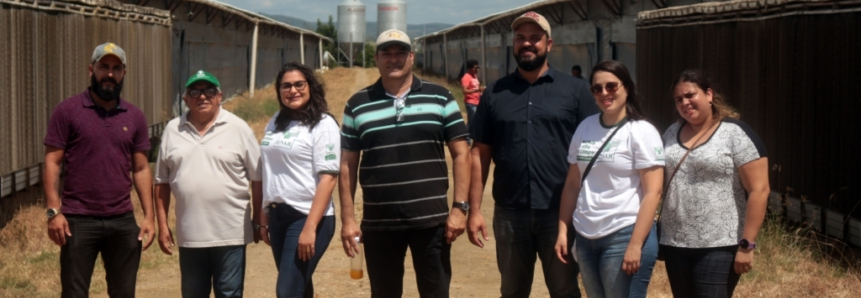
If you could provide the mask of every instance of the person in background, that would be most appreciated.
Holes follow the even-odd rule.
[[[710,81],[699,70],[686,70],[676,79],[672,89],[673,99],[681,119],[669,127],[663,135],[666,159],[666,176],[669,181],[661,213],[661,227],[660,248],[665,255],[666,268],[673,295],[677,297],[731,297],[741,275],[752,269],[756,238],[765,217],[769,188],[767,155],[763,142],[746,123],[738,119],[739,115],[713,88]],[[682,160],[689,148],[694,149]]]
[[[584,79],[582,76],[582,70],[580,65],[574,65],[571,70],[571,75],[576,78],[583,79]],[[593,70],[594,72],[594,69]]]
[[[472,176],[470,187],[469,239],[475,246],[484,247],[482,239],[487,240],[487,228],[481,210],[482,198],[489,171],[491,159],[496,164],[492,192],[494,204],[493,230],[496,237],[497,264],[501,277],[500,290],[504,298],[530,296],[537,255],[541,261],[546,285],[552,298],[581,296],[577,277],[579,269],[576,264],[566,264],[556,259],[554,248],[558,234],[560,198],[568,169],[565,158],[571,138],[581,121],[599,111],[585,81],[577,79],[551,68],[547,62],[547,56],[552,48],[551,28],[543,15],[530,11],[516,18],[512,24],[514,57],[518,65],[517,71],[498,80],[484,92],[470,127],[470,134],[474,140],[471,150]]]
[[[484,87],[480,85],[478,75],[480,66],[477,60],[471,59],[466,62],[466,70],[460,81],[464,97],[464,101],[467,112],[467,124],[469,125],[473,118],[482,92],[484,91]],[[469,137],[468,140],[471,144],[471,140]]]
[[[55,107],[49,121],[44,143],[46,150],[43,177],[43,189],[46,198],[48,237],[60,247],[60,278],[62,290],[61,297],[88,297],[96,259],[101,253],[109,297],[134,297],[141,252],[149,247],[155,235],[152,195],[152,177],[146,153],[150,148],[148,128],[143,112],[120,96],[127,70],[126,54],[118,45],[108,42],[95,47],[89,67],[90,85],[88,89],[63,101]],[[135,218],[130,194],[133,183],[141,204],[144,217],[139,227]],[[66,175],[60,188],[60,173],[62,164]]]
[[[605,61],[595,65],[591,78],[591,91],[602,113],[588,117],[580,125],[572,137],[568,158],[571,165],[562,194],[559,218],[559,233],[556,247],[557,257],[563,262],[567,261],[568,249],[567,228],[573,224],[577,234],[575,243],[578,263],[586,292],[589,298],[612,297],[645,297],[657,255],[658,244],[654,223],[654,217],[661,195],[664,167],[663,143],[657,129],[644,119],[634,83],[627,68],[619,61]]]
[[[376,83],[359,91],[350,98],[345,107],[341,136],[342,157],[340,171],[340,198],[342,210],[342,241],[346,255],[354,257],[357,250],[356,236],[363,238],[372,297],[401,297],[403,292],[404,259],[408,248],[412,256],[419,296],[423,298],[449,297],[451,278],[451,244],[465,229],[468,209],[467,196],[469,181],[469,149],[465,138],[468,133],[458,104],[446,88],[420,79],[411,72],[415,54],[412,49],[409,37],[402,31],[391,28],[378,36],[375,58],[381,77]],[[363,193],[363,217],[360,230],[356,222],[354,210],[354,197],[359,177]],[[449,173],[444,150],[446,144],[453,161],[454,185],[454,202],[450,211],[448,204]]]
[[[264,214],[261,218],[262,239],[271,246],[278,273],[276,288],[276,297],[314,297],[314,287],[312,277],[317,265],[327,249],[335,231],[335,220],[332,194],[336,185],[340,164],[340,136],[339,125],[329,113],[324,86],[309,67],[299,63],[292,62],[284,65],[276,77],[274,84],[280,109],[272,118],[265,129],[265,136],[261,142],[263,191],[263,206]]]
[[[187,113],[170,121],[165,127],[156,163],[155,188],[160,247],[165,254],[172,254],[174,245],[179,247],[182,298],[209,297],[212,291],[216,297],[243,297],[246,266],[246,248],[248,243],[260,241],[259,229],[254,228],[260,221],[261,184],[259,170],[260,150],[253,132],[245,121],[221,107],[222,95],[219,81],[210,73],[200,70],[187,80],[183,100],[189,108]],[[176,199],[176,222],[177,238],[175,243],[168,222],[172,193]],[[252,193],[247,192],[250,184]]]

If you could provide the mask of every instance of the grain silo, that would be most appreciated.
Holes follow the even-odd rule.
[[[377,19],[377,36],[383,32],[390,29],[397,29],[407,33],[407,24],[406,20],[407,14],[405,1],[401,0],[380,0],[378,4]]]
[[[337,39],[340,49],[347,54],[349,60],[353,60],[353,58],[360,59],[364,45],[366,26],[365,15],[366,11],[365,6],[360,0],[344,0],[338,6],[338,17],[337,21],[338,31]]]

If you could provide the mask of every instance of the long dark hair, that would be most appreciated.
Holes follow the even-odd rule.
[[[637,91],[635,85],[627,68],[620,62],[612,60],[608,60],[599,63],[592,68],[592,73],[590,76],[590,84],[593,83],[595,72],[604,71],[612,74],[619,78],[626,90],[628,95],[626,99],[626,109],[627,117],[632,120],[643,120],[645,118],[640,106],[640,98],[637,94]]]
[[[708,78],[701,70],[690,69],[682,72],[671,87],[671,94],[673,93],[677,85],[684,82],[691,83],[695,85],[704,92],[707,92],[710,88],[712,91],[712,99],[711,106],[713,118],[716,121],[720,121],[726,117],[737,119],[740,118],[740,114],[731,106],[727,103],[725,98],[712,88],[712,84]],[[684,122],[684,117],[679,120]]]
[[[294,120],[298,120],[303,124],[309,126],[309,129],[313,129],[321,120],[324,114],[329,112],[328,104],[325,98],[325,92],[323,84],[314,74],[313,70],[302,64],[295,62],[291,62],[284,65],[276,77],[274,87],[277,95],[276,99],[281,108],[278,117],[275,119],[276,131],[282,131],[286,130],[289,123]],[[292,71],[298,71],[304,76],[307,83],[307,91],[310,92],[310,98],[304,109],[300,110],[294,110],[286,106],[282,101],[280,89],[280,83],[286,73]]]

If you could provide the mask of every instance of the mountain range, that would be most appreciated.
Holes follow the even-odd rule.
[[[408,24],[406,33],[412,38],[418,37],[452,27],[452,24],[436,23],[429,23],[425,24]],[[307,21],[299,18],[288,16],[267,14],[261,12],[260,14],[278,21],[297,27],[314,31],[316,31],[317,21]],[[366,22],[366,40],[374,40],[377,30],[377,22]],[[329,21],[328,19],[324,20],[319,20],[324,23]],[[335,19],[335,24],[337,27],[337,22]]]

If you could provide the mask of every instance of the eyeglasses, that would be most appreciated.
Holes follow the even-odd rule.
[[[622,85],[622,83],[618,82],[609,82],[604,85],[596,84],[590,87],[590,91],[594,94],[598,94],[602,93],[602,91],[606,89],[608,93],[613,93],[617,91]]]
[[[218,88],[208,88],[204,89],[191,89],[187,90],[187,94],[191,97],[196,98],[203,94],[207,97],[211,97],[215,96],[218,92]]]
[[[403,113],[405,105],[405,98],[401,99],[396,99],[396,123],[399,123],[404,121],[404,113]]]
[[[295,87],[297,91],[301,91],[304,90],[307,85],[307,81],[295,81],[297,82],[289,83],[282,83],[280,86],[281,91],[288,91],[292,88]]]

